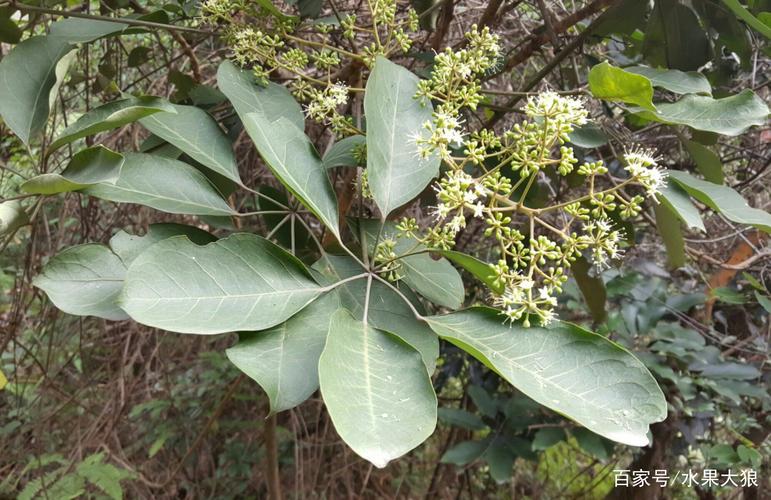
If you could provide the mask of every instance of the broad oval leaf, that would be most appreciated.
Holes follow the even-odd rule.
[[[628,72],[623,69],[611,66],[607,61],[600,64],[593,66],[588,75],[588,81],[590,90],[595,97],[608,101],[635,104],[643,108],[654,111],[656,107],[652,104],[653,92],[653,87],[650,80],[644,76]]]
[[[641,362],[625,349],[601,336],[568,323],[559,323],[550,328],[507,326],[497,310],[478,307],[442,316],[427,317],[430,326],[441,336],[477,358],[522,392],[539,403],[572,419],[596,433],[613,440],[635,446],[648,445],[648,425],[661,421],[667,416],[667,406],[663,394],[653,377]]]
[[[723,184],[724,180],[723,167],[719,156],[712,149],[697,142],[689,140],[684,140],[684,144],[689,154],[694,161],[700,173],[704,176],[707,181],[718,184]]]
[[[17,44],[20,40],[22,36],[22,31],[17,24],[16,20],[11,17],[16,11],[16,9],[10,6],[0,7],[0,43]],[[2,388],[2,377],[0,375],[0,391]]]
[[[330,292],[316,300],[286,321],[270,329],[256,332],[240,332],[238,344],[226,350],[227,358],[242,371],[259,384],[266,393],[270,401],[271,413],[287,410],[296,406],[303,402],[319,387],[318,378],[318,362],[325,344],[331,318],[340,305],[337,293]]]
[[[666,184],[656,196],[657,200],[664,204],[684,222],[686,226],[706,232],[706,230],[699,211],[690,199],[688,195],[675,183],[667,182]]]
[[[139,255],[128,268],[125,285],[120,301],[121,307],[136,321],[146,325],[182,333],[212,334],[246,330],[260,330],[270,328],[286,320],[316,298],[323,290],[310,276],[304,265],[289,253],[265,239],[251,234],[239,233],[203,246],[197,245],[184,236],[172,237],[153,245]]]
[[[490,264],[484,262],[470,255],[461,252],[450,250],[436,250],[437,254],[441,255],[457,265],[463,268],[481,281],[496,293],[503,293],[504,287],[502,283],[498,281],[498,277],[492,268]]]
[[[682,232],[679,219],[676,213],[664,204],[654,204],[654,209],[656,224],[658,231],[664,242],[667,253],[667,264],[670,269],[675,269],[681,267],[685,264],[685,243]]]
[[[87,112],[63,131],[47,150],[48,154],[61,147],[78,139],[104,131],[110,130],[131,123],[151,114],[160,112],[177,113],[173,106],[163,99],[149,96],[137,97],[133,96],[104,104]]]
[[[325,169],[310,139],[286,117],[281,117],[274,121],[260,113],[248,113],[241,117],[245,127],[267,165],[280,181],[339,238],[339,230],[337,198]]]
[[[229,140],[217,123],[206,111],[194,106],[169,104],[176,113],[158,113],[141,119],[140,123],[155,135],[175,146],[206,167],[237,183],[242,184],[234,154]]]
[[[225,61],[220,64],[217,73],[217,83],[219,88],[228,98],[242,121],[247,113],[259,113],[274,120],[284,116],[299,129],[304,131],[305,118],[299,103],[294,99],[289,91],[283,86],[270,82],[266,86],[256,82],[253,71],[239,69],[232,62]]]
[[[374,199],[381,211],[382,219],[386,218],[390,212],[415,198],[439,172],[440,159],[436,154],[425,160],[420,157],[415,139],[423,129],[424,124],[432,119],[432,106],[415,99],[419,78],[405,68],[378,56],[366,86],[364,107],[367,124],[367,158],[368,180]]]
[[[380,468],[385,467],[388,462],[405,454],[420,444],[434,432],[437,416],[437,400],[428,374],[418,352],[392,335],[355,320],[346,310],[338,310],[331,318],[326,344],[319,360],[319,380],[322,396],[335,428],[340,436],[356,453]]]
[[[98,144],[98,146],[81,150],[73,156],[64,171],[59,174],[50,173],[36,176],[23,183],[20,187],[22,191],[33,194],[41,194],[48,195],[79,190],[98,183],[113,183],[118,179],[124,160],[124,156]]]
[[[434,373],[436,366],[436,361],[439,355],[439,341],[435,333],[423,322],[416,319],[414,313],[398,294],[381,282],[375,280],[371,283],[368,316],[368,322],[372,327],[387,331],[409,344],[420,353],[429,373]],[[314,269],[329,279],[329,284],[360,274],[364,270],[351,257],[327,255],[313,265]],[[367,287],[366,279],[350,281],[337,287],[341,307],[346,308],[358,321],[363,321],[363,313]],[[417,309],[421,305],[412,303]]]
[[[701,26],[700,22],[691,5],[672,0],[660,0],[655,2],[653,10],[648,17],[647,24],[643,30],[645,34],[642,48],[643,55],[647,62],[653,66],[664,67],[686,71],[696,70],[709,61],[712,56],[709,33]],[[709,10],[714,10],[714,6],[709,6]]]
[[[20,201],[16,200],[11,200],[0,203],[0,236],[11,233],[23,226],[29,223],[29,218]]]
[[[654,68],[643,66],[635,66],[623,68],[627,72],[641,75],[649,79],[653,86],[662,88],[678,94],[685,94],[694,93],[711,95],[712,91],[711,85],[704,75],[695,71],[685,72],[678,70]]]
[[[55,306],[67,313],[82,316],[94,316],[111,320],[121,320],[129,318],[116,302],[123,285],[126,268],[119,258],[106,246],[99,244],[85,244],[68,248],[50,259],[33,281],[34,285],[44,291]]]
[[[440,463],[444,463],[462,466],[470,463],[482,456],[489,447],[493,438],[489,436],[479,441],[464,441],[457,444],[445,452],[440,459]]]
[[[771,233],[771,214],[762,210],[749,206],[744,198],[737,192],[731,188],[699,179],[685,172],[669,170],[668,174],[670,179],[674,181],[690,195],[708,206],[712,209],[722,214],[731,221],[742,224],[751,225],[767,233]]]
[[[356,148],[366,145],[366,137],[359,135],[354,135],[336,142],[324,155],[322,161],[325,168],[344,167],[354,167],[360,165],[354,155]]]
[[[129,234],[122,230],[115,233],[109,241],[109,245],[113,252],[118,255],[125,265],[129,266],[141,253],[157,242],[176,236],[184,235],[192,242],[199,245],[204,245],[216,241],[216,237],[208,232],[193,226],[173,223],[159,223],[149,225],[146,234],[142,236]]]
[[[571,267],[571,272],[591,314],[592,320],[597,323],[605,320],[607,316],[606,305],[607,293],[602,276],[590,275],[590,262],[581,254],[573,263]]]
[[[0,113],[6,124],[24,143],[29,144],[31,137],[43,129],[49,114],[49,97],[57,82],[57,66],[62,58],[74,48],[70,45],[46,36],[37,36],[28,39],[15,46],[0,62]]]
[[[590,122],[582,126],[575,128],[569,135],[569,139],[570,143],[583,148],[596,148],[608,143],[608,138],[604,131],[596,123]]]
[[[103,183],[87,187],[82,191],[89,195],[110,201],[145,205],[169,213],[200,215],[232,215],[234,212],[203,174],[193,167],[180,161],[153,155],[140,153],[125,153],[125,160],[118,179],[113,184]]]
[[[70,44],[87,43],[106,36],[118,34],[127,29],[129,25],[124,23],[92,19],[74,18],[66,18],[58,21],[50,25],[50,31],[48,36]]]
[[[686,125],[695,129],[733,136],[739,135],[751,126],[765,124],[769,114],[768,106],[751,90],[747,89],[738,94],[720,99],[714,99],[708,96],[689,94],[674,103],[659,103],[656,113],[635,108],[631,110],[644,118],[670,124]]]
[[[440,407],[438,410],[438,418],[447,424],[456,426],[475,431],[485,429],[487,426],[480,417],[465,410],[456,408]]]

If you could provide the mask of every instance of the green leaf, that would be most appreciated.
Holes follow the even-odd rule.
[[[217,73],[217,83],[220,89],[228,98],[242,121],[247,113],[259,113],[274,120],[284,116],[299,129],[304,130],[305,119],[301,107],[286,88],[272,82],[264,86],[256,82],[254,74],[251,70],[241,70],[229,61],[225,61],[220,64]]]
[[[139,46],[132,49],[129,54],[127,59],[127,63],[128,67],[135,68],[140,66],[149,60],[151,55],[153,52],[152,48],[144,46]]]
[[[247,113],[242,119],[246,129],[269,168],[284,185],[291,192],[310,210],[339,238],[339,227],[336,195],[322,163],[310,139],[287,118],[281,117],[274,121],[259,113]]]
[[[499,408],[496,401],[486,389],[478,385],[470,385],[467,392],[474,404],[481,413],[491,418],[495,418],[498,413]]]
[[[653,86],[662,88],[678,94],[704,94],[711,95],[712,91],[711,85],[704,75],[695,71],[685,72],[678,70],[655,68],[644,66],[625,67],[625,71],[643,76],[649,79]]]
[[[284,322],[268,330],[255,332],[240,332],[238,343],[225,351],[229,360],[260,385],[269,397],[271,413],[282,411],[295,407],[306,400],[318,387],[318,362],[325,344],[331,316],[339,307],[338,293],[332,292],[324,295]]]
[[[669,124],[686,125],[695,129],[733,136],[739,135],[751,126],[765,124],[769,111],[767,105],[752,90],[746,89],[740,93],[732,96],[716,100],[711,97],[691,94],[685,96],[675,103],[659,103],[656,112],[647,111],[636,108],[629,110],[647,119]]]
[[[767,39],[771,39],[771,26],[769,26],[754,16],[737,0],[722,0],[725,5],[738,17],[755,30],[764,35]]]
[[[490,445],[491,438],[489,437],[479,441],[465,441],[458,444],[446,451],[439,461],[442,463],[447,463],[462,466],[470,463],[479,458],[487,450]]]
[[[128,234],[124,231],[119,231],[113,235],[109,242],[110,247],[120,258],[127,267],[144,251],[156,243],[174,236],[184,235],[195,244],[204,245],[216,241],[216,237],[209,233],[196,227],[173,223],[159,223],[149,225],[146,234],[142,236]]]
[[[596,433],[613,440],[634,446],[646,446],[649,424],[661,421],[666,417],[667,407],[663,394],[652,376],[641,362],[625,349],[601,336],[568,323],[559,323],[548,328],[511,326],[504,324],[498,311],[488,308],[478,307],[442,316],[427,317],[429,324],[440,336],[476,357],[533,400],[572,419]]]
[[[130,26],[124,23],[100,20],[79,18],[66,18],[51,24],[49,37],[56,39],[63,43],[72,44],[87,43],[103,37],[112,35],[119,34]]]
[[[94,316],[111,320],[121,320],[129,318],[116,303],[123,284],[126,268],[119,258],[106,246],[99,244],[85,244],[68,248],[51,258],[33,281],[33,285],[43,290],[56,307],[67,313],[80,316]]]
[[[183,236],[176,236],[157,243],[140,254],[129,266],[120,300],[121,307],[136,321],[146,325],[182,333],[213,334],[244,330],[260,330],[270,328],[284,321],[303,308],[323,291],[311,278],[303,264],[290,254],[263,238],[242,232],[200,247]]]
[[[384,219],[395,209],[415,198],[439,172],[439,157],[434,155],[428,159],[420,159],[415,138],[423,129],[424,123],[431,120],[432,112],[431,105],[415,99],[419,78],[405,68],[378,56],[366,86],[364,107],[367,124],[367,158],[368,180],[374,199]]]
[[[497,436],[492,442],[484,454],[483,458],[488,462],[490,475],[499,485],[511,480],[512,470],[516,456],[507,444],[505,438],[501,436]]]
[[[123,490],[120,483],[122,480],[134,478],[134,474],[127,470],[120,469],[108,463],[103,463],[104,455],[99,453],[88,456],[76,469],[78,475],[87,480],[106,494],[113,500],[121,500],[123,497]]]
[[[763,455],[755,449],[748,447],[744,445],[739,445],[736,450],[739,457],[743,462],[750,465],[754,468],[758,468],[761,466]],[[770,39],[771,36],[767,35]]]
[[[487,428],[487,425],[477,416],[465,410],[453,408],[438,408],[438,418],[448,424],[470,430],[481,430]]]
[[[16,11],[14,8],[6,6],[7,7],[0,7],[0,42],[11,44],[15,44],[19,42],[23,33],[16,23],[11,17]]]
[[[416,447],[431,435],[436,425],[437,401],[430,379],[418,352],[392,335],[355,320],[346,310],[338,310],[331,318],[327,340],[319,362],[319,381],[322,395],[332,421],[339,435],[356,453],[380,468]]]
[[[416,319],[411,309],[398,294],[379,281],[372,281],[370,288],[370,297],[368,315],[368,324],[375,328],[385,330],[397,336],[417,350],[421,355],[429,373],[434,373],[439,352],[439,342],[435,333],[423,322]],[[329,284],[360,274],[364,271],[351,257],[327,255],[314,264],[313,268],[329,279]],[[356,320],[363,321],[363,313],[366,294],[366,280],[361,279],[349,282],[337,288],[341,306],[347,309]]]
[[[571,267],[572,274],[575,280],[591,314],[592,319],[596,324],[603,321],[607,318],[606,305],[607,293],[601,276],[594,276],[590,275],[591,266],[585,257],[579,256],[575,261]]]
[[[565,436],[565,432],[562,428],[546,427],[538,430],[535,435],[532,444],[532,451],[541,451],[547,449],[556,444],[564,440]]]
[[[756,290],[754,293],[756,299],[761,306],[771,315],[771,299],[768,297],[762,294]]]
[[[428,253],[421,253],[399,259],[402,264],[404,277],[402,281],[415,291],[436,304],[453,309],[457,309],[462,305],[465,295],[462,278],[455,268],[445,259],[434,260]],[[416,246],[414,240],[406,238],[396,238],[397,231],[393,223],[388,221],[384,224],[380,240],[391,238],[396,240],[395,252],[399,255],[427,250],[425,246],[421,245]],[[368,250],[373,253],[381,222],[370,219],[361,219],[357,221],[366,234]]]
[[[457,251],[447,250],[437,250],[436,253],[444,257],[469,272],[486,285],[495,293],[503,293],[504,287],[502,283],[497,282],[497,276],[490,265],[472,256]]]
[[[325,168],[344,167],[357,167],[359,163],[354,156],[354,152],[357,148],[366,144],[366,137],[359,135],[354,135],[336,142],[327,152],[323,157],[322,161]]]
[[[74,47],[46,36],[37,36],[28,39],[15,46],[0,62],[0,113],[6,124],[24,143],[29,144],[31,138],[43,129],[47,120],[49,111],[49,99],[55,88],[57,81],[57,65]]]
[[[271,0],[255,0],[255,2],[267,12],[275,17],[279,20],[284,21],[290,21],[298,19],[296,16],[291,16],[287,15],[282,12],[273,4]]]
[[[151,114],[161,112],[176,113],[175,109],[165,100],[150,96],[138,97],[134,96],[107,103],[87,112],[71,125],[64,130],[50,146],[47,151],[47,155],[61,147],[78,139],[101,132],[114,129],[138,120],[143,117]]]
[[[577,442],[582,449],[594,457],[602,461],[607,461],[612,451],[612,446],[606,446],[610,444],[600,436],[586,429],[579,428],[573,430],[572,433]]]
[[[644,76],[628,72],[620,68],[613,67],[606,61],[600,64],[593,66],[589,73],[588,80],[590,90],[595,97],[608,101],[635,104],[645,109],[655,111],[656,107],[652,104],[653,92],[653,87],[650,80]]]
[[[667,261],[669,269],[676,269],[682,267],[685,263],[685,245],[679,219],[676,213],[664,204],[654,204],[654,209],[656,221],[656,227],[664,242],[667,253]]]
[[[176,113],[158,113],[141,119],[140,123],[152,133],[180,149],[192,158],[208,168],[239,184],[242,184],[230,141],[214,119],[205,111],[194,106],[189,106],[169,104]]]
[[[719,287],[711,290],[710,295],[720,301],[729,304],[740,305],[746,302],[745,296],[740,292],[731,288],[727,287]]]
[[[0,236],[12,233],[21,227],[29,223],[29,219],[20,201],[16,200],[11,200],[0,203]]]
[[[697,229],[706,232],[706,229],[701,218],[699,211],[694,205],[686,193],[675,183],[667,182],[666,186],[662,188],[657,196],[657,200],[661,202],[674,213],[685,223],[687,227]]]
[[[103,183],[114,184],[118,178],[124,161],[124,156],[101,145],[82,150],[74,155],[64,170],[59,174],[50,173],[36,176],[23,183],[19,188],[26,193],[48,195],[80,190],[94,184]]]
[[[762,210],[750,207],[741,195],[734,190],[726,186],[711,183],[697,178],[685,172],[679,171],[669,171],[669,178],[675,182],[694,198],[720,213],[733,222],[753,226],[771,234],[771,214]]]
[[[704,176],[707,181],[717,184],[723,184],[724,180],[723,170],[721,161],[717,154],[712,149],[693,141],[685,140],[684,144],[688,152],[694,161],[700,173]]]
[[[711,59],[711,52],[710,43],[707,32],[702,27],[697,16],[689,6],[682,4],[677,0],[657,0],[649,17],[647,25],[644,30],[643,55],[651,66],[670,68],[686,71],[696,70]]]
[[[608,142],[608,138],[602,129],[595,123],[590,122],[582,126],[575,128],[569,135],[570,143],[580,147],[590,149],[600,147]]]
[[[118,179],[114,184],[103,183],[85,188],[83,193],[110,201],[145,205],[165,212],[196,215],[232,215],[234,212],[202,173],[193,167],[180,161],[142,153],[125,153],[125,160]]]

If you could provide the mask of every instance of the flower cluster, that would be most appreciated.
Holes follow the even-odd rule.
[[[307,114],[311,119],[329,126],[339,136],[363,133],[350,120],[341,114],[341,106],[347,103],[348,91],[343,96],[341,84],[336,83],[336,75],[341,74],[345,63],[372,66],[377,56],[389,57],[398,53],[406,53],[412,46],[410,33],[418,31],[419,17],[414,8],[398,9],[396,0],[379,0],[367,3],[370,13],[359,12],[342,15],[339,26],[322,22],[307,22],[295,16],[276,14],[275,9],[267,13],[264,3],[241,0],[203,0],[200,8],[203,22],[219,26],[233,54],[233,59],[241,66],[250,68],[259,82],[266,84],[271,77],[291,75],[289,85],[293,95],[306,105]],[[294,35],[300,27],[304,30],[302,36]],[[349,91],[364,91],[359,87]]]
[[[444,159],[449,159],[452,146],[459,146],[463,140],[461,111],[465,106],[474,110],[482,99],[481,88],[478,78],[497,64],[500,53],[500,49],[498,36],[491,33],[488,27],[480,29],[475,24],[466,36],[467,48],[455,51],[449,48],[435,56],[431,79],[420,80],[416,97],[430,99],[440,103],[433,114],[433,119],[424,124],[425,134],[415,138],[421,157],[428,157],[437,152]]]
[[[453,247],[456,236],[467,226],[467,216],[484,220],[486,237],[491,238],[498,262],[490,266],[495,276],[496,289],[502,289],[503,293],[494,293],[492,301],[508,319],[529,326],[534,319],[543,326],[553,320],[557,297],[568,278],[568,271],[577,258],[587,257],[600,271],[623,254],[624,235],[616,220],[638,216],[645,195],[627,195],[622,188],[640,186],[648,198],[658,193],[664,183],[664,174],[650,151],[633,148],[623,156],[630,179],[599,190],[599,184],[609,171],[601,160],[580,161],[569,144],[571,132],[588,123],[589,114],[581,98],[545,92],[529,97],[523,109],[525,119],[499,135],[489,130],[466,131],[460,114],[464,107],[474,108],[479,103],[481,74],[496,63],[497,40],[488,30],[475,30],[468,36],[469,48],[454,52],[449,49],[438,56],[432,78],[421,83],[418,97],[428,97],[439,102],[431,121],[423,126],[429,135],[417,139],[421,154],[427,156],[438,152],[448,168],[435,186],[437,204],[434,210],[435,224],[422,230],[403,224],[411,236],[429,247],[448,249]],[[531,206],[528,197],[534,187],[570,176],[573,184],[583,177],[588,192],[568,201],[550,206]],[[476,64],[469,59],[466,50],[482,55]]]
[[[306,112],[307,116],[319,122],[323,122],[329,124],[335,133],[343,133],[349,129],[354,129],[352,119],[343,115],[338,111],[339,107],[345,105],[348,101],[349,90],[347,86],[341,83],[337,83],[319,90],[313,87],[308,89],[310,96],[309,102],[306,107]]]
[[[373,256],[374,265],[378,268],[378,272],[391,281],[397,281],[403,278],[401,273],[402,269],[402,262],[395,250],[396,244],[396,240],[392,238],[386,238],[378,243]]]
[[[629,175],[646,189],[648,196],[653,197],[660,193],[661,188],[664,187],[666,180],[666,172],[657,165],[657,161],[652,151],[639,148],[634,148],[624,153],[624,159],[626,163],[625,168]]]

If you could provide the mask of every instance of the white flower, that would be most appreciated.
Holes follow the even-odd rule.
[[[445,218],[449,215],[450,211],[450,207],[443,203],[439,203],[436,207],[433,208],[432,213],[436,220],[441,220]]]
[[[624,158],[627,164],[634,164],[647,167],[657,164],[657,159],[654,155],[654,151],[650,149],[646,149],[639,147],[634,147],[624,153]]]
[[[638,182],[646,189],[648,196],[652,197],[660,192],[665,185],[667,176],[666,172],[657,165],[657,160],[652,151],[640,148],[633,148],[624,154],[624,159],[626,162],[625,170]]]
[[[576,97],[562,96],[554,92],[548,91],[529,98],[525,107],[525,113],[531,117],[546,117],[575,125],[582,125],[587,123],[588,112],[584,107],[583,99]]]
[[[541,326],[547,326],[552,323],[556,316],[553,309],[542,309],[539,314]]]
[[[345,104],[348,100],[349,91],[349,87],[341,82],[337,82],[329,88],[329,96],[332,102],[337,106]]]
[[[484,218],[484,214],[485,206],[480,202],[479,202],[474,205],[474,217],[480,218]]]

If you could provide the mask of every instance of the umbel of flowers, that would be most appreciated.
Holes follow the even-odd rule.
[[[498,135],[486,129],[465,134],[456,115],[449,110],[458,109],[456,103],[438,109],[432,122],[424,125],[430,135],[417,138],[422,154],[440,153],[448,168],[435,185],[437,204],[433,211],[435,224],[420,231],[414,219],[401,220],[399,237],[410,237],[432,248],[451,249],[460,230],[465,228],[469,217],[481,219],[486,226],[484,235],[495,240],[499,261],[491,266],[504,293],[492,294],[492,301],[512,321],[520,320],[528,327],[534,317],[542,326],[553,320],[557,297],[568,278],[567,272],[573,262],[585,252],[599,271],[608,267],[610,262],[622,254],[623,235],[609,215],[614,211],[622,220],[638,215],[645,197],[653,197],[664,184],[665,176],[650,151],[632,148],[623,155],[628,178],[606,189],[597,189],[598,177],[609,173],[601,160],[578,165],[572,148],[566,145],[569,135],[576,127],[586,124],[588,114],[581,99],[545,92],[530,98],[524,108],[527,120]],[[554,168],[559,175],[566,176],[574,171],[585,179],[586,193],[569,201],[541,208],[529,208],[525,203],[528,192],[546,168]],[[627,196],[624,187],[638,186],[643,194]]]
[[[627,178],[614,180],[601,160],[579,164],[569,143],[569,135],[589,120],[583,100],[547,91],[529,98],[523,109],[525,120],[500,133],[485,128],[471,130],[462,115],[467,110],[474,111],[483,99],[481,78],[496,67],[501,59],[499,38],[487,28],[471,27],[462,49],[447,48],[435,56],[431,77],[419,82],[416,100],[435,103],[432,117],[414,138],[420,157],[439,155],[445,170],[434,186],[437,202],[432,209],[434,224],[420,228],[415,219],[406,218],[398,222],[396,238],[408,238],[434,249],[450,250],[471,217],[485,224],[484,236],[491,239],[497,262],[491,263],[499,293],[492,293],[491,300],[508,319],[529,326],[533,320],[545,325],[554,319],[554,308],[573,261],[585,254],[600,271],[622,254],[623,235],[614,221],[638,216],[645,197],[654,197],[666,180],[651,151],[631,148],[623,156]],[[314,33],[294,36],[297,19],[261,15],[259,3],[242,0],[206,0],[201,4],[205,22],[222,26],[236,62],[252,68],[258,81],[277,76],[288,78],[292,93],[304,103],[307,117],[329,126],[337,135],[364,134],[343,111],[352,92],[363,92],[336,79],[347,63],[371,68],[377,56],[391,57],[406,53],[411,47],[410,33],[416,33],[419,19],[413,8],[398,9],[395,0],[366,2],[370,11],[344,15],[339,26],[316,23],[310,27]],[[571,200],[539,208],[526,206],[527,197],[539,177],[552,170],[559,176],[578,175],[584,179],[584,191]],[[391,281],[401,280],[401,261],[393,238],[380,239],[373,256],[375,270]],[[365,198],[369,193],[366,170],[357,181]],[[331,37],[333,30],[351,45],[345,48]],[[357,158],[364,159],[364,151],[356,150]],[[627,188],[636,188],[637,194],[627,194]]]

